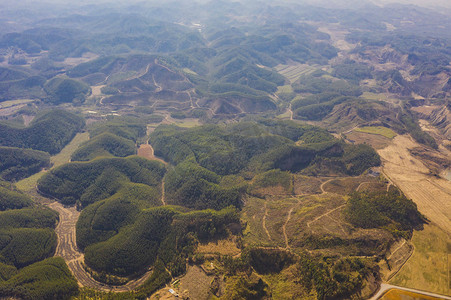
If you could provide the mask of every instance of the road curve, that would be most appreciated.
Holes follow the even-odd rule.
[[[451,300],[451,297],[446,296],[428,292],[397,286],[392,285],[384,283],[382,283],[380,288],[378,292],[372,297],[368,300],[377,300],[379,299],[390,290],[394,289],[399,290],[411,292],[421,295],[429,296],[431,297],[435,297],[439,299],[447,300]]]
[[[52,202],[46,205],[59,213],[59,222],[55,230],[58,238],[58,244],[55,252],[55,256],[61,256],[65,261],[81,287],[87,287],[103,291],[124,292],[130,291],[135,289],[144,283],[145,280],[150,277],[152,271],[148,270],[145,274],[138,278],[127,282],[127,284],[119,286],[108,285],[97,281],[83,268],[84,255],[78,249],[76,242],[76,223],[79,217],[80,213],[75,207],[66,207],[58,202]]]

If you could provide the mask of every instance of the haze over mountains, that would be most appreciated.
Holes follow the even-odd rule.
[[[59,1],[19,1],[0,1],[0,296],[30,299],[173,299],[175,294],[184,299],[368,299],[388,282],[395,288],[375,299],[390,299],[421,294],[421,290],[450,296],[450,273],[449,256],[451,228],[451,103],[451,19],[440,1],[425,3],[426,7],[381,1],[82,1],[70,3]],[[418,289],[410,292],[400,291],[399,287]]]

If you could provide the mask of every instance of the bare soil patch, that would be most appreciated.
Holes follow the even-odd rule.
[[[218,240],[212,242],[201,244],[198,245],[197,250],[198,253],[209,254],[215,254],[217,253],[221,255],[228,255],[233,256],[237,255],[241,253],[241,250],[237,248],[235,241],[231,240]]]
[[[212,276],[208,276],[200,267],[196,266],[189,266],[186,275],[180,279],[180,285],[178,289],[182,295],[189,295],[189,299],[193,299],[204,300],[208,299],[211,295],[210,289],[211,283],[214,277]]]

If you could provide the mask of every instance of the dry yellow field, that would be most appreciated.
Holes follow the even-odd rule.
[[[450,235],[451,233],[451,182],[441,178],[431,176],[428,168],[418,159],[411,154],[408,150],[421,146],[408,136],[396,136],[388,147],[378,150],[384,164],[383,171],[405,194],[417,204],[419,211],[425,215],[428,219],[436,224]]]
[[[391,290],[379,299],[382,300],[439,300],[441,299],[435,297],[423,295],[407,291],[398,290],[394,289],[395,290]]]
[[[424,230],[420,231],[415,231],[412,240],[415,250],[412,256],[399,272],[399,273],[390,280],[390,284],[411,288],[429,291],[446,295],[451,295],[449,287],[449,282],[450,262],[451,254],[448,250],[451,245],[448,235],[442,230],[436,226],[432,225],[425,225]]]

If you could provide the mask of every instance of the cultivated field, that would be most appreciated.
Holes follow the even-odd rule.
[[[294,64],[286,65],[279,65],[275,67],[276,71],[291,81],[292,84],[294,82],[302,76],[311,74],[312,73],[319,68],[317,67],[319,66],[313,66],[305,64],[293,63]]]
[[[396,133],[392,130],[388,128],[381,126],[365,126],[367,127],[363,127],[355,129],[355,131],[362,132],[370,134],[380,135],[390,139],[394,138],[396,135]]]

